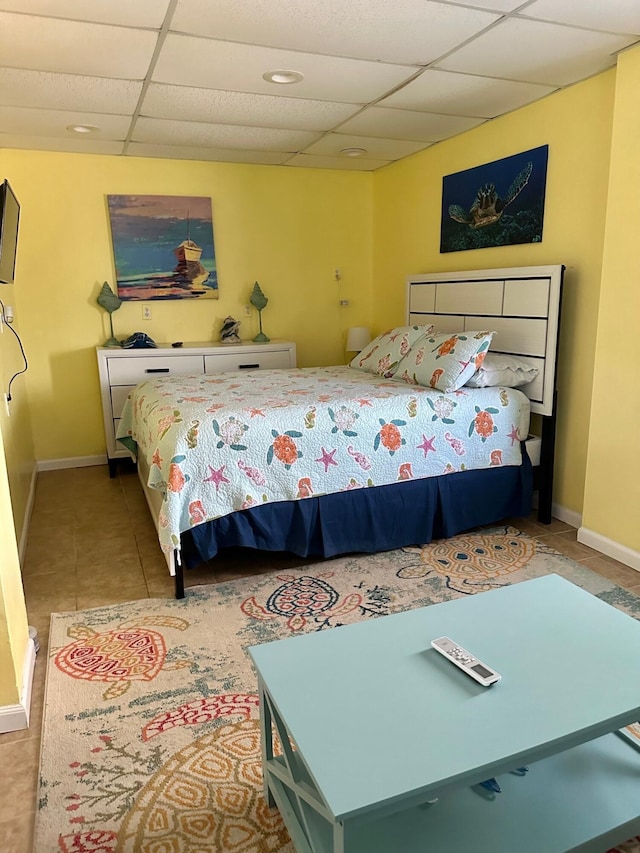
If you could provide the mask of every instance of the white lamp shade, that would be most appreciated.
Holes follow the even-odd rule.
[[[371,342],[371,335],[370,330],[366,327],[352,327],[348,329],[346,351],[349,352],[360,352]]]

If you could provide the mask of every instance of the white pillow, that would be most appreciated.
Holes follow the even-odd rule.
[[[527,362],[513,355],[488,353],[485,357],[481,366],[467,381],[465,386],[479,388],[501,386],[515,388],[529,383],[537,377],[539,370]]]

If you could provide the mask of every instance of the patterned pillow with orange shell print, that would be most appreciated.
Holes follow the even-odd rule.
[[[380,375],[388,378],[392,376],[397,366],[402,359],[409,355],[413,348],[424,338],[431,333],[433,326],[429,325],[412,325],[392,328],[386,331],[377,337],[360,353],[348,365],[353,368]]]
[[[470,377],[479,369],[483,362],[495,332],[491,331],[468,331],[452,333],[442,332],[427,335],[398,363],[392,373],[393,378],[411,384],[431,387],[446,393],[451,393],[461,388]]]

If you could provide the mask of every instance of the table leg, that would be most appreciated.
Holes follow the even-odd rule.
[[[277,805],[268,785],[268,777],[267,762],[273,759],[273,731],[272,720],[269,706],[266,697],[263,683],[259,677],[258,682],[260,724],[260,732],[262,761],[264,798],[269,808],[273,808]]]
[[[302,756],[292,742],[286,725],[273,705],[263,681],[259,676],[258,686],[264,797],[269,807],[277,806],[286,825],[298,853],[345,853],[344,833],[342,824],[337,824],[315,785]],[[319,833],[325,840],[335,835],[335,844],[330,849],[318,838],[319,826],[322,822],[326,828]],[[283,752],[276,757],[274,749],[276,736]]]

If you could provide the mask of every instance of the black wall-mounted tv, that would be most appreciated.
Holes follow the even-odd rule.
[[[14,280],[20,210],[20,205],[6,178],[0,186],[0,283],[12,283]]]

